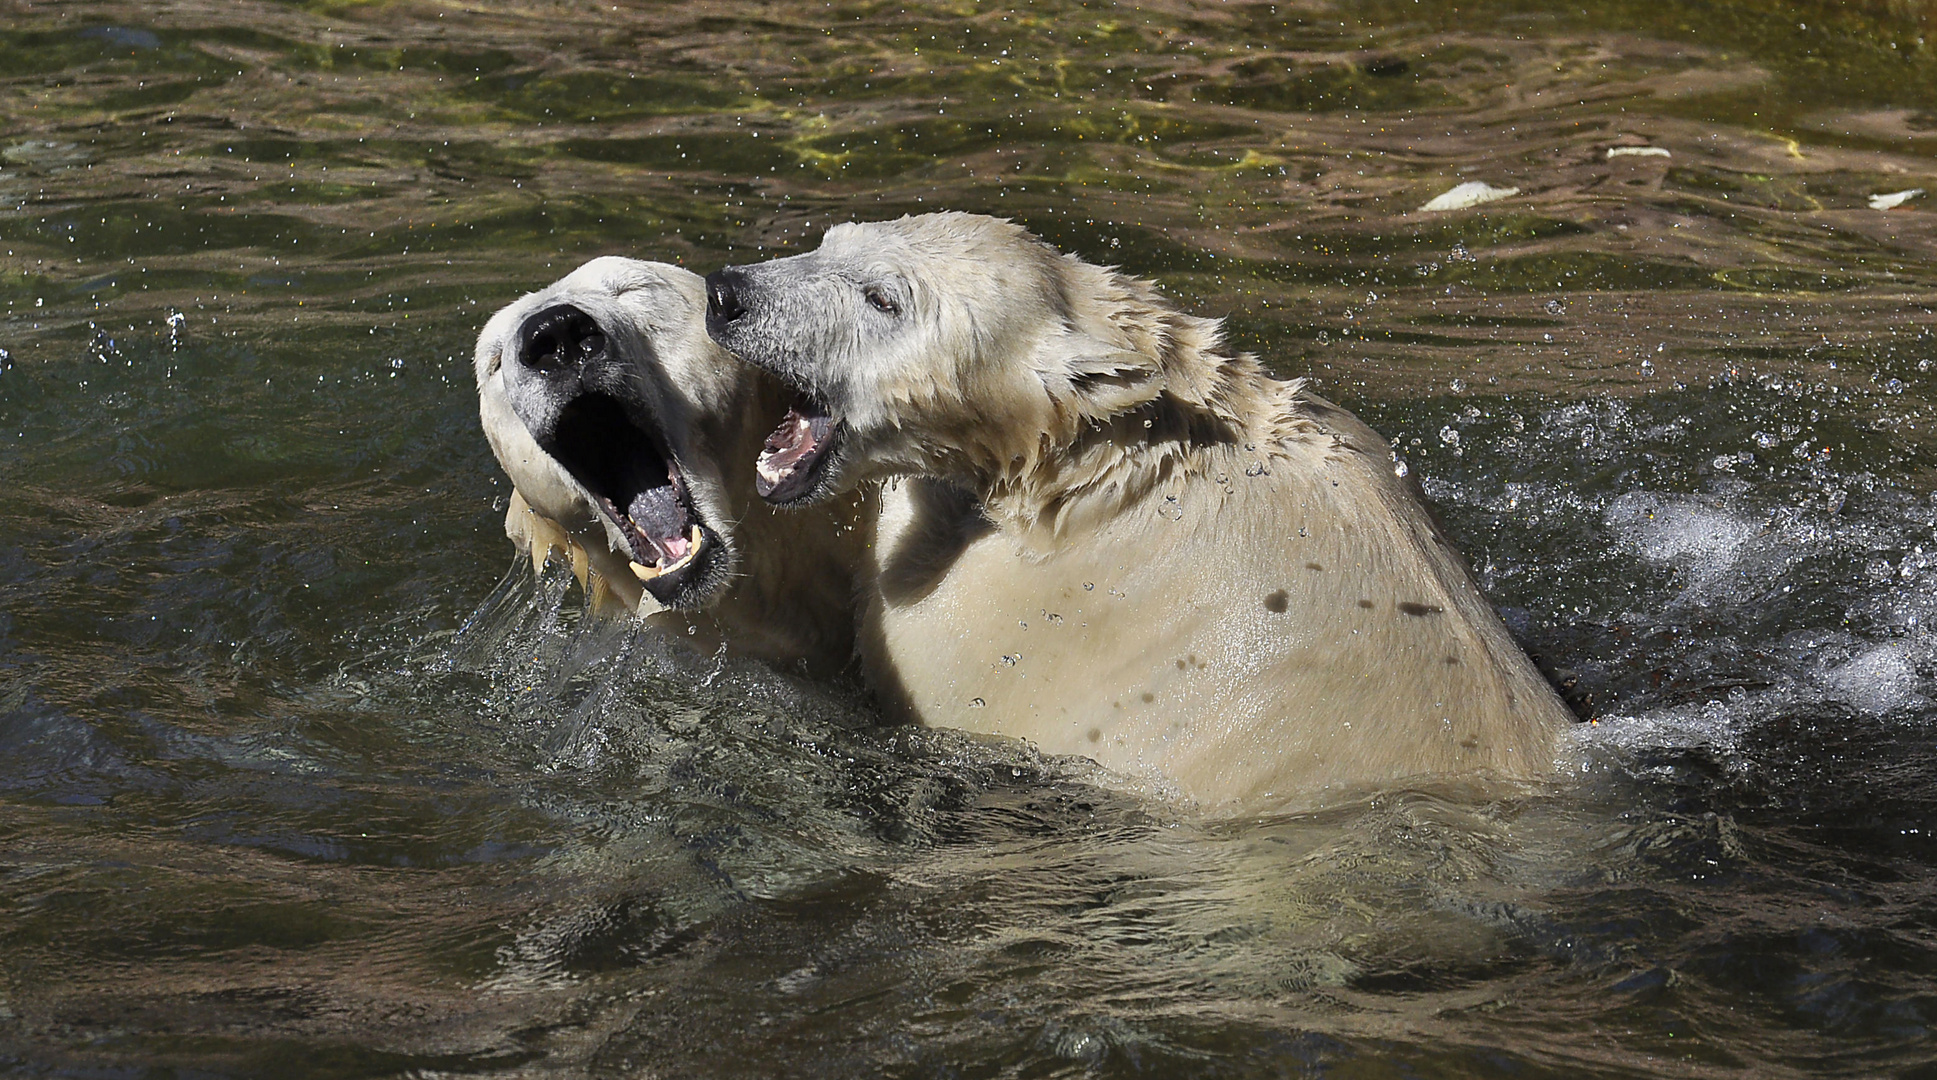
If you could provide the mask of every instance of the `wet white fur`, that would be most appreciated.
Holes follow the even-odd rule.
[[[1024,738],[1050,753],[1087,755],[1118,772],[1149,777],[1202,804],[1250,811],[1313,801],[1329,791],[1438,775],[1532,778],[1548,773],[1569,713],[1504,628],[1409,486],[1395,475],[1389,444],[1348,412],[1222,348],[1218,323],[1176,312],[1147,283],[1055,253],[1006,221],[952,213],[836,228],[827,235],[815,273],[865,282],[891,279],[907,291],[902,330],[888,334],[837,327],[819,339],[852,344],[822,353],[817,385],[852,426],[853,478],[913,475],[884,494],[862,631],[863,660],[886,704],[924,722]]]
[[[735,652],[777,662],[804,661],[810,670],[827,673],[846,667],[853,656],[853,579],[863,537],[857,530],[866,506],[852,497],[795,514],[776,511],[752,496],[752,462],[787,397],[777,383],[734,359],[705,336],[703,283],[699,277],[677,266],[613,257],[594,259],[544,290],[528,294],[496,313],[480,334],[474,360],[484,433],[515,488],[506,519],[506,534],[540,566],[554,552],[565,555],[597,606],[622,608],[661,621],[703,647],[722,641]],[[597,320],[624,355],[643,358],[641,372],[666,444],[686,479],[690,499],[714,528],[728,535],[734,553],[732,582],[699,614],[663,610],[629,571],[625,543],[571,475],[539,447],[508,403],[505,358],[524,319],[545,306],[572,302]]]

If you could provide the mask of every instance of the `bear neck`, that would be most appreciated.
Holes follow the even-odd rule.
[[[1007,529],[1044,546],[1162,500],[1193,479],[1226,475],[1297,425],[1288,403],[1301,384],[1275,381],[1250,354],[1231,354],[1199,346],[1153,358],[1131,393],[1119,383],[1102,403],[1077,380],[1063,395],[1051,394],[1049,412],[1034,442],[1013,447],[1006,457],[990,463],[978,489],[988,516]]]

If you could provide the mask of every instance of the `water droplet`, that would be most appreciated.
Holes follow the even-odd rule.
[[[1457,378],[1451,381],[1450,386],[1451,392],[1455,394],[1463,393],[1466,389],[1466,385],[1463,380]]]
[[[1000,658],[1003,666],[1012,667],[1019,663],[1022,656],[1018,653],[1011,655],[1005,654]]]
[[[1266,467],[1262,461],[1255,461],[1246,467],[1245,471],[1245,475],[1249,477],[1255,477],[1266,475],[1267,471]]]
[[[1158,509],[1160,515],[1172,521],[1180,520],[1183,515],[1183,510],[1177,496],[1166,496],[1164,502]]]
[[[1567,306],[1564,302],[1558,299],[1551,299],[1545,303],[1545,309],[1548,314],[1557,316],[1565,314]]]
[[[976,697],[969,702],[970,707],[975,708],[981,708],[987,706],[984,698]]]
[[[1403,459],[1399,459],[1395,457],[1393,470],[1395,475],[1402,478],[1408,475],[1409,471],[1409,467]]]
[[[1896,378],[1891,378],[1884,384],[1884,388],[1887,393],[1895,395],[1903,393],[1905,389],[1905,384],[1900,380]]]
[[[1460,432],[1450,426],[1444,426],[1439,433],[1439,439],[1443,445],[1456,448],[1460,446],[1461,440]]]
[[[1765,431],[1756,431],[1752,437],[1757,446],[1765,450],[1775,447],[1779,441],[1778,437],[1773,433]]]
[[[1084,582],[1083,587],[1085,591],[1092,591],[1094,587],[1093,582]]]

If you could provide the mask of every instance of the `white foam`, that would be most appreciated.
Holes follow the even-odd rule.
[[[1752,704],[1749,696],[1728,700],[1717,700],[1666,707],[1635,714],[1610,714],[1598,718],[1592,723],[1576,725],[1565,740],[1560,756],[1563,763],[1573,761],[1576,769],[1585,769],[1592,750],[1607,749],[1630,752],[1658,748],[1707,748],[1725,760],[1735,753]]]
[[[1728,572],[1741,558],[1746,547],[1764,532],[1759,521],[1719,503],[1689,496],[1631,492],[1615,499],[1604,514],[1607,527],[1643,559],[1658,564],[1677,564],[1691,571],[1694,585],[1707,584]]]
[[[1923,681],[1917,673],[1910,657],[1911,642],[1886,642],[1872,647],[1826,672],[1823,677],[1824,688],[1834,697],[1865,713],[1885,713],[1922,704],[1927,700],[1921,692]]]

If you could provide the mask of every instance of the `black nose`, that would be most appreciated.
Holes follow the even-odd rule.
[[[603,356],[606,350],[606,337],[595,319],[573,305],[561,304],[540,310],[526,319],[518,333],[518,360],[529,368],[547,372],[563,370]]]
[[[708,323],[713,326],[719,326],[733,322],[746,313],[740,301],[740,292],[744,282],[744,273],[733,267],[725,267],[706,276],[708,300]]]

